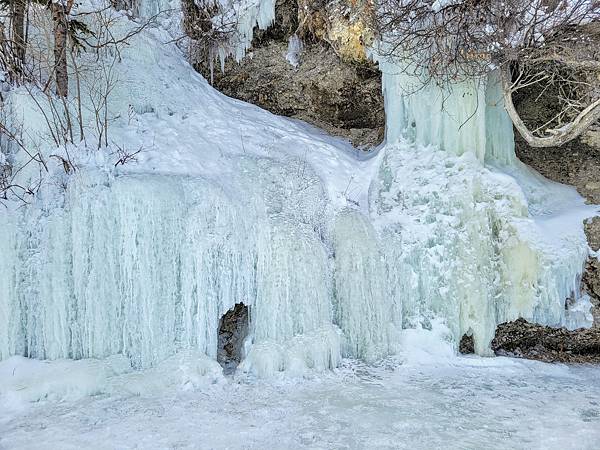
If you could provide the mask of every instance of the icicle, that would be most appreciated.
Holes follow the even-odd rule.
[[[286,56],[286,60],[296,69],[300,63],[300,55],[302,51],[303,47],[302,42],[298,36],[295,34],[290,36],[288,44],[288,50]]]
[[[510,165],[515,161],[512,123],[504,110],[498,76],[494,71],[487,78],[477,79],[439,86],[433,82],[424,84],[420,78],[411,74],[410,70],[387,58],[378,56],[374,51],[371,56],[378,62],[381,71],[386,115],[386,141],[391,144],[402,136],[422,145],[432,145],[456,155],[461,155],[467,152],[475,154],[480,161],[491,161]]]

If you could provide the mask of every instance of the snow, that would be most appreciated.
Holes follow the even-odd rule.
[[[449,6],[450,6],[461,3],[461,0],[435,0],[431,6],[432,11],[436,13]]]
[[[289,39],[288,46],[288,50],[286,56],[286,60],[295,68],[297,68],[300,62],[300,58],[303,46],[301,41],[297,34],[293,34]]]
[[[450,448],[528,449],[532,448],[594,450],[600,438],[600,387],[596,367],[570,367],[503,358],[455,357],[451,348],[435,347],[425,331],[411,331],[413,341],[426,344],[420,349],[374,366],[348,360],[336,371],[318,377],[261,381],[242,378],[227,378],[209,371],[204,375],[184,357],[167,361],[157,368],[144,372],[120,372],[120,361],[109,363],[90,360],[41,362],[15,357],[0,363],[0,410],[9,414],[0,414],[0,447],[10,449],[65,448],[132,448],[290,449],[348,448],[413,449]],[[12,397],[8,397],[5,381],[13,370],[27,373],[28,382],[9,386]],[[61,388],[47,389],[51,383],[69,385],[69,392]],[[111,367],[98,374],[99,363]],[[35,403],[23,403],[39,397]],[[45,386],[35,385],[41,379]]]

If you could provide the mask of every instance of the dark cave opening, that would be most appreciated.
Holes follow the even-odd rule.
[[[225,374],[229,374],[233,373],[243,358],[243,345],[249,329],[249,314],[248,307],[242,303],[237,303],[234,307],[226,312],[221,318],[218,333],[218,339],[217,360],[223,368]]]

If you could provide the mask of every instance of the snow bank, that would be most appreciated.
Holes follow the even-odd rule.
[[[84,359],[75,361],[63,359],[44,361],[15,356],[0,362],[0,410],[9,412],[25,409],[30,403],[43,401],[60,402],[73,402],[85,397],[99,395],[130,396],[156,396],[170,389],[174,389],[182,391],[199,389],[211,385],[218,385],[226,382],[219,364],[200,352],[194,351],[184,351],[167,358],[155,367],[141,372],[132,370],[129,359],[121,355],[115,355],[100,359]]]
[[[23,409],[28,403],[44,400],[57,401],[73,401],[87,396],[100,394],[107,391],[108,386],[107,381],[109,377],[124,373],[131,368],[126,357],[115,356],[100,360],[90,360],[72,361],[68,360],[40,361],[19,356],[14,356],[0,362],[0,407],[3,411]]]

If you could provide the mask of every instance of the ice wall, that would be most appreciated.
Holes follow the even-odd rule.
[[[373,361],[386,355],[393,354],[398,350],[399,332],[402,326],[401,305],[401,296],[392,292],[395,283],[390,279],[380,242],[372,225],[365,216],[354,210],[343,210],[335,219],[334,230],[335,265],[336,269],[335,295],[333,300],[336,322],[345,334],[344,348],[346,355],[359,357],[367,361]]]
[[[578,292],[577,280],[588,250],[580,229],[571,226],[559,238],[529,215],[527,199],[514,178],[487,170],[471,152],[459,157],[444,151],[401,142],[387,148],[372,186],[369,216],[353,208],[333,209],[321,181],[310,168],[296,160],[232,155],[222,161],[230,171],[217,177],[147,174],[114,176],[93,169],[77,172],[64,192],[59,187],[47,188],[34,206],[0,214],[0,290],[0,359],[17,354],[43,359],[104,357],[124,353],[136,368],[150,367],[179,351],[192,349],[216,359],[219,318],[239,301],[250,307],[250,338],[240,370],[267,377],[282,370],[296,374],[336,367],[343,355],[370,361],[399,352],[402,328],[426,328],[443,319],[455,344],[464,333],[473,334],[477,352],[486,355],[497,324],[520,317],[550,325],[573,324],[565,308],[565,300]]]
[[[389,148],[382,163],[380,176],[372,190],[372,206],[375,225],[385,245],[385,256],[395,293],[401,300],[404,329],[420,326],[437,317],[444,317],[456,341],[465,333],[473,335],[477,353],[487,354],[497,324],[523,317],[529,320],[553,326],[568,324],[565,299],[578,296],[580,275],[589,250],[580,226],[586,210],[582,210],[583,215],[572,215],[572,228],[563,227],[558,235],[543,226],[529,213],[527,198],[514,178],[485,168],[471,152],[457,158],[448,152],[403,142]],[[566,201],[576,201],[576,195],[564,186],[544,185]]]
[[[236,303],[243,302],[251,307],[251,334],[255,344],[244,368],[263,374],[281,370],[323,369],[336,366],[340,357],[340,332],[332,323],[331,299],[333,283],[329,248],[322,242],[319,218],[325,199],[319,183],[302,186],[303,196],[296,196],[294,182],[300,181],[288,167],[265,160],[243,158],[230,162],[245,175],[224,185],[199,178],[160,176],[144,177],[130,176],[111,178],[96,172],[79,173],[64,194],[64,208],[49,203],[22,214],[2,215],[2,257],[0,261],[1,304],[0,358],[19,353],[42,359],[103,357],[119,353],[127,355],[135,367],[148,367],[182,349],[194,348],[216,359],[218,319]],[[311,174],[305,171],[301,181],[310,181]],[[271,177],[256,177],[270,171]],[[11,219],[21,220],[18,228]],[[239,197],[241,190],[249,195]]]
[[[588,251],[580,223],[586,215],[585,209],[565,214],[572,227],[560,227],[558,218],[553,228],[543,226],[547,217],[559,217],[572,207],[582,204],[582,200],[573,189],[546,180],[521,163],[515,156],[512,122],[504,109],[498,73],[492,71],[487,77],[440,85],[416,76],[399,62],[375,56],[381,70],[386,112],[386,147],[379,178],[373,183],[371,204],[382,238],[396,244],[386,246],[388,264],[393,260],[396,267],[389,273],[404,279],[400,286],[405,327],[421,323],[428,317],[445,317],[455,339],[466,333],[473,334],[477,353],[486,355],[497,324],[520,317],[550,325],[564,325],[570,322],[564,306],[566,298],[578,298],[580,277]]]
[[[579,276],[588,251],[580,220],[589,212],[577,209],[582,200],[569,188],[549,182],[525,169],[514,157],[512,129],[499,101],[498,85],[493,78],[483,83],[464,83],[446,90],[433,86],[413,91],[414,81],[383,63],[388,143],[373,159],[358,159],[344,152],[345,146],[313,130],[219,95],[194,73],[161,29],[140,32],[117,67],[120,74],[135,73],[117,86],[110,107],[117,119],[110,135],[134,148],[145,147],[138,163],[115,171],[102,151],[81,154],[81,169],[72,175],[50,178],[32,205],[0,211],[0,359],[16,354],[48,359],[126,355],[135,367],[149,367],[181,350],[192,349],[215,359],[219,318],[239,301],[250,307],[250,337],[239,369],[265,377],[284,370],[296,374],[335,367],[343,355],[371,361],[401,350],[403,328],[429,328],[444,321],[455,346],[464,332],[474,335],[477,353],[486,354],[497,323],[521,317],[551,325],[576,325],[565,309],[565,299],[577,296]],[[23,91],[8,96],[30,131],[44,124]],[[125,30],[132,26],[124,16],[118,23]]]
[[[431,81],[425,82],[399,63],[384,57],[375,57],[381,70],[386,116],[386,141],[392,143],[402,136],[424,145],[432,145],[457,155],[461,155],[468,151],[474,153],[480,161],[492,160],[505,164],[511,164],[515,161],[512,123],[504,110],[498,75],[493,72],[487,77],[441,86]]]

